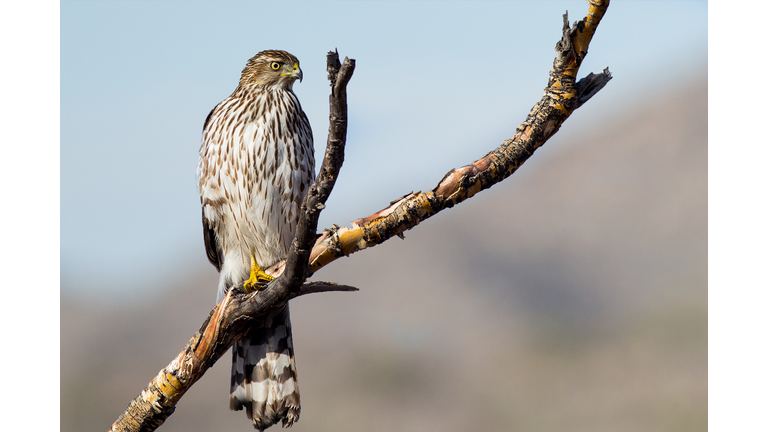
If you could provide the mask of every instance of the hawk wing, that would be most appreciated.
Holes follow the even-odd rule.
[[[206,216],[205,207],[205,203],[202,204],[202,219],[204,242],[207,256],[211,264],[220,272],[223,259],[223,253],[220,246],[217,241],[213,223]],[[211,110],[205,120],[203,128],[204,133],[208,126],[216,107]]]
[[[221,267],[223,255],[219,244],[218,244],[216,235],[213,226],[205,216],[205,212],[203,209],[202,215],[204,239],[207,256],[211,264],[219,271],[221,271]]]

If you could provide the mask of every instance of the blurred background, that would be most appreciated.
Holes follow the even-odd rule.
[[[609,67],[615,79],[566,122],[561,130],[509,179],[382,245],[334,262],[313,277],[358,286],[361,292],[304,296],[290,303],[303,408],[294,430],[439,430],[699,431],[707,428],[707,7],[704,1],[618,1],[611,4],[581,69],[582,76]],[[504,2],[91,2],[61,1],[61,431],[106,430],[158,371],[170,362],[201,324],[214,304],[217,273],[205,258],[195,174],[202,124],[208,112],[234,89],[245,61],[262,49],[283,48],[300,58],[305,80],[293,86],[313,126],[317,159],[324,151],[328,122],[325,53],[332,48],[358,62],[348,90],[350,119],[345,166],[319,223],[321,228],[367,216],[409,191],[432,189],[449,169],[471,163],[512,135],[545,88],[566,9],[572,22],[586,15],[586,1]],[[253,430],[244,413],[228,411],[229,355],[225,355],[184,397],[160,431]]]

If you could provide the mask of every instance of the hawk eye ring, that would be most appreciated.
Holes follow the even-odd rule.
[[[270,66],[272,70],[279,70],[281,67],[280,63],[278,62],[271,62]]]

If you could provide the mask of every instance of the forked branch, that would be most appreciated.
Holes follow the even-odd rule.
[[[356,290],[352,287],[321,282],[305,283],[306,279],[314,272],[338,258],[381,243],[404,232],[444,209],[458,204],[510,176],[540,147],[554,134],[571,114],[604,87],[611,78],[608,68],[598,74],[590,74],[576,83],[576,77],[593,35],[609,4],[609,0],[588,0],[589,10],[587,17],[569,26],[566,13],[562,37],[556,46],[556,56],[545,93],[512,137],[475,162],[447,173],[432,191],[411,193],[393,202],[383,210],[353,222],[349,228],[334,226],[327,230],[315,241],[318,217],[334,185],[343,162],[347,123],[346,86],[354,70],[354,60],[347,59],[340,65],[337,52],[328,53],[328,71],[332,89],[328,146],[319,174],[304,200],[296,234],[287,260],[267,269],[268,274],[281,275],[259,291],[249,294],[236,287],[214,308],[199,330],[175,359],[157,375],[113,425],[111,431],[153,431],[172,414],[179,399],[227,350],[263,314],[281,306],[297,296],[315,292]]]

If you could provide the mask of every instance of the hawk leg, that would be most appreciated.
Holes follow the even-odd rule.
[[[259,285],[262,285],[263,283],[272,281],[274,277],[267,274],[263,271],[257,263],[254,256],[251,251],[251,268],[250,275],[249,279],[245,281],[243,285],[246,292],[249,293],[255,291],[259,289]]]

